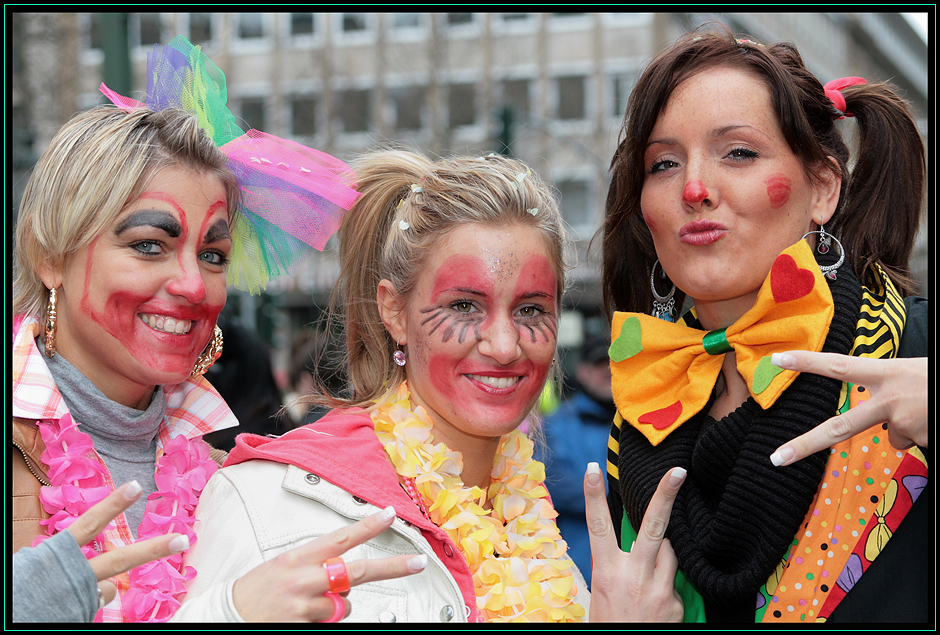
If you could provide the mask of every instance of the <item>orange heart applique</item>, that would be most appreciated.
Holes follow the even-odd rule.
[[[676,421],[682,412],[682,406],[680,401],[676,401],[674,404],[662,409],[649,412],[639,417],[638,423],[652,425],[655,429],[660,430],[666,429]]]
[[[770,281],[772,294],[777,303],[792,301],[803,297],[811,292],[815,284],[815,279],[812,271],[800,268],[793,257],[788,254],[782,254],[775,260],[771,270]]]

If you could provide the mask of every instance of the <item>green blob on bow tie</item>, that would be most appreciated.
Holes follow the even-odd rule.
[[[772,364],[770,356],[764,356],[759,362],[755,370],[753,378],[753,384],[754,394],[759,394],[766,390],[777,375],[782,372],[782,369]]]
[[[620,334],[617,339],[613,342],[609,349],[609,356],[612,361],[617,362],[621,362],[635,355],[643,350],[641,339],[641,327],[639,319],[635,317],[630,317],[625,320],[621,328]]]

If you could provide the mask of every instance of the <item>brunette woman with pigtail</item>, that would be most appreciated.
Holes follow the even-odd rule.
[[[435,162],[409,151],[377,151],[354,163],[361,197],[345,217],[339,233],[341,272],[333,304],[333,316],[344,327],[351,398],[311,395],[307,401],[334,408],[320,420],[274,439],[241,435],[225,467],[210,481],[197,513],[203,534],[187,560],[200,570],[178,619],[212,619],[223,605],[242,603],[236,614],[245,620],[279,605],[267,582],[227,584],[255,565],[259,571],[292,545],[345,526],[373,510],[385,508],[395,520],[387,531],[349,552],[360,559],[387,553],[421,553],[423,570],[404,581],[364,584],[349,591],[350,621],[498,621],[667,620],[681,617],[681,605],[672,585],[676,562],[661,533],[682,478],[681,470],[664,478],[636,554],[624,554],[615,547],[599,466],[588,469],[589,514],[595,531],[594,602],[555,525],[556,514],[544,485],[544,467],[532,458],[533,443],[519,427],[528,421],[553,365],[569,243],[552,189],[522,162],[501,156],[461,157]],[[622,596],[621,579],[631,580],[631,600]]]
[[[677,495],[668,530],[682,574],[677,582],[688,621],[731,622],[840,621],[927,621],[930,561],[922,555],[932,542],[932,512],[927,460],[927,301],[912,295],[909,263],[924,203],[925,149],[910,108],[890,86],[849,77],[822,85],[806,68],[795,46],[785,43],[769,46],[719,29],[691,33],[655,58],[642,74],[629,101],[619,146],[614,156],[603,236],[604,297],[612,322],[613,393],[618,409],[610,445],[611,506],[626,550],[662,474],[677,465],[688,470],[687,483]],[[858,150],[852,154],[843,139],[843,128],[855,122]]]

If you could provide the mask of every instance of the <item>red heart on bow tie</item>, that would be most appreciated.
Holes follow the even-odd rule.
[[[788,254],[782,254],[775,260],[771,270],[770,279],[771,288],[774,299],[778,304],[802,298],[811,292],[815,283],[813,272],[799,267],[793,257]]]
[[[643,415],[638,418],[639,423],[644,424],[652,425],[655,429],[660,430],[667,428],[674,423],[682,412],[682,406],[680,401],[676,401],[675,403],[665,408],[649,412]]]

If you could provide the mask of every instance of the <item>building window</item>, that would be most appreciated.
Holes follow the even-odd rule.
[[[426,96],[426,88],[422,86],[407,86],[390,89],[388,95],[393,107],[393,124],[396,130],[420,130],[422,126],[422,117]]]
[[[367,17],[365,13],[342,13],[342,30],[347,33],[363,32],[367,30]]]
[[[556,83],[558,91],[558,106],[557,117],[561,120],[573,120],[585,118],[585,77],[581,76],[573,76],[569,77],[561,77],[557,78]]]
[[[252,128],[258,130],[266,130],[266,125],[265,118],[266,112],[265,99],[261,96],[241,99],[241,120],[239,123],[248,128]]]
[[[531,13],[503,13],[499,15],[501,15],[502,19],[506,22],[521,22],[529,19],[534,15]]]
[[[341,92],[338,100],[340,111],[340,115],[344,132],[368,132],[371,118],[370,106],[371,96],[370,90],[366,89],[360,90],[354,89]]]
[[[502,82],[503,101],[504,105],[508,106],[517,114],[530,113],[529,91],[530,81],[525,79],[519,79],[517,80],[506,80]]]
[[[414,28],[420,26],[420,14],[416,13],[392,13],[392,28]]]
[[[189,23],[190,41],[194,44],[200,44],[212,40],[212,13],[189,13]]]
[[[449,124],[452,128],[460,126],[471,125],[476,122],[475,89],[474,84],[450,84],[448,103],[449,103]]]
[[[139,24],[139,44],[142,46],[151,46],[162,43],[161,15],[158,13],[143,13],[138,14]]]
[[[471,24],[474,19],[474,13],[446,13],[448,26],[457,26]]]
[[[589,234],[593,229],[593,220],[589,202],[589,189],[586,180],[559,180],[557,186],[559,191],[562,215],[572,229],[581,234]]]
[[[290,32],[292,36],[307,35],[312,35],[315,31],[315,14],[311,13],[290,13]]]
[[[619,119],[624,116],[628,99],[637,78],[636,72],[629,72],[617,74],[612,77],[613,109],[612,116]]]
[[[291,110],[292,134],[296,136],[311,136],[316,134],[316,114],[317,98],[314,96],[299,96],[291,99]]]
[[[264,36],[264,31],[263,14],[257,13],[239,13],[238,32],[238,37],[244,39],[259,38]]]

